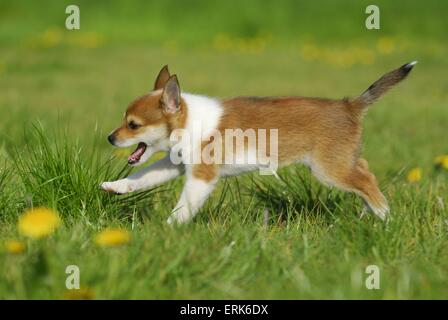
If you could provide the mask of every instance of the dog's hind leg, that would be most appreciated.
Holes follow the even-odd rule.
[[[362,197],[366,204],[374,214],[383,220],[385,220],[389,211],[389,207],[386,199],[380,190],[375,176],[369,171],[367,161],[363,159],[358,159],[354,168],[339,182],[342,188],[355,193]]]
[[[376,178],[371,172],[365,169],[358,165],[351,173],[346,179],[345,183],[349,186],[351,190],[361,196],[365,201],[368,206],[372,211],[376,215],[384,221],[389,211],[389,207],[387,201],[385,197],[381,192],[379,188],[377,183]]]
[[[362,197],[365,203],[372,212],[381,219],[385,220],[386,216],[389,211],[389,207],[386,199],[379,189],[376,178],[368,169],[368,164],[366,160],[362,159],[356,160],[354,165],[348,165],[346,162],[340,165],[333,163],[329,166],[325,167],[325,163],[321,163],[318,178],[327,183],[345,191],[352,192]]]

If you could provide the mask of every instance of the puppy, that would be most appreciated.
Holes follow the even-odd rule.
[[[363,199],[366,205],[375,215],[384,220],[389,212],[389,207],[386,199],[379,189],[375,176],[369,171],[367,161],[359,156],[363,117],[368,107],[388,90],[406,77],[415,65],[414,61],[384,75],[357,98],[330,99],[299,97],[241,97],[221,99],[181,92],[177,76],[170,74],[167,66],[163,67],[157,77],[152,91],[132,101],[125,112],[122,125],[109,134],[108,139],[111,144],[118,147],[138,146],[128,159],[128,163],[133,166],[142,164],[158,151],[165,151],[169,154],[163,159],[126,178],[100,184],[103,190],[119,194],[155,187],[185,173],[186,181],[180,198],[168,219],[168,223],[185,223],[193,218],[215,187],[220,177],[234,175],[267,167],[267,162],[263,161],[259,151],[263,149],[271,161],[281,166],[299,162],[304,163],[321,182],[358,195]],[[223,139],[229,129],[243,133],[243,138],[238,144],[233,140]],[[246,142],[250,136],[246,134],[250,130],[254,131],[255,145],[249,146]],[[188,139],[178,140],[179,132],[187,135]],[[193,162],[191,154],[200,154]],[[213,144],[213,151],[204,153]],[[260,147],[262,139],[265,145]]]

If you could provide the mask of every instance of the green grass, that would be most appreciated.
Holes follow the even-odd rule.
[[[288,2],[279,7],[257,6],[249,1],[235,10],[231,5],[200,3],[175,13],[175,19],[184,26],[173,31],[168,21],[174,3],[125,7],[123,2],[92,5],[81,1],[82,26],[78,34],[63,30],[65,3],[44,7],[28,3],[0,5],[0,162],[0,244],[9,239],[21,239],[28,246],[24,253],[13,255],[0,248],[0,298],[63,298],[65,293],[66,266],[74,264],[81,268],[81,286],[90,288],[96,298],[252,298],[295,299],[312,298],[386,299],[447,298],[448,242],[448,172],[434,168],[433,158],[448,153],[446,137],[448,86],[446,77],[448,45],[442,40],[447,21],[441,16],[447,6],[433,0],[424,3],[379,1],[383,18],[381,31],[366,31],[363,24],[365,3],[349,6],[345,0],[337,11],[326,2],[301,6]],[[190,225],[173,228],[164,223],[180,194],[183,178],[146,192],[117,197],[100,191],[99,184],[129,174],[125,158],[113,156],[114,149],[106,142],[107,133],[118,124],[126,105],[136,96],[149,90],[160,67],[166,63],[178,74],[183,90],[215,96],[250,95],[297,95],[335,97],[358,95],[383,73],[413,59],[420,60],[409,78],[389,93],[370,109],[365,120],[363,155],[378,178],[392,209],[390,221],[386,224],[369,215],[358,219],[363,204],[357,197],[321,186],[303,166],[292,166],[279,170],[280,179],[260,176],[256,173],[223,180],[194,221]],[[16,229],[18,218],[28,207],[41,205],[57,209],[64,223],[51,237],[37,241],[24,238]],[[119,227],[130,231],[132,239],[127,246],[109,249],[97,247],[94,240],[96,233],[108,227]],[[381,290],[367,290],[364,285],[366,265],[377,264],[381,272]],[[422,167],[422,181],[412,184],[407,182],[406,175],[412,167]],[[217,19],[209,28],[202,28],[209,14]],[[138,18],[143,7],[148,10],[148,23]],[[325,26],[330,17],[335,26],[330,31]],[[309,47],[318,52],[316,56],[306,54]],[[272,12],[273,19],[265,19],[264,12]]]

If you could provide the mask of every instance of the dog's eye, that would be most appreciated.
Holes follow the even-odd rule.
[[[128,127],[133,130],[138,128],[141,126],[137,124],[133,121],[131,121],[128,123]]]

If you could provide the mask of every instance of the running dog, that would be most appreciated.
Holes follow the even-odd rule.
[[[369,171],[367,161],[359,156],[363,118],[369,106],[379,99],[383,94],[406,77],[417,62],[413,61],[384,75],[359,96],[354,98],[332,99],[300,97],[240,97],[221,99],[181,92],[177,75],[170,75],[167,65],[163,67],[157,77],[152,91],[137,98],[128,106],[121,126],[110,133],[108,139],[111,144],[118,147],[138,146],[128,159],[128,163],[133,166],[142,164],[158,151],[168,151],[168,156],[126,178],[111,182],[103,182],[100,187],[106,191],[119,194],[155,187],[181,175],[186,174],[186,180],[180,199],[168,219],[168,223],[185,223],[193,218],[215,187],[220,177],[235,175],[262,168],[261,162],[239,164],[222,161],[206,161],[202,153],[198,161],[192,162],[189,157],[195,150],[203,151],[212,143],[216,143],[216,132],[224,134],[227,129],[265,131],[276,130],[276,152],[268,155],[277,159],[280,166],[300,162],[306,164],[321,182],[358,195],[363,199],[367,207],[379,218],[386,219],[389,209],[387,201],[378,186],[375,176]],[[220,141],[221,149],[211,153],[215,158],[219,151],[218,160],[233,152],[234,141],[230,144]],[[182,130],[190,135],[189,143],[179,143],[173,139],[173,133]],[[245,155],[257,155],[256,149],[245,146]],[[272,133],[268,134],[268,144],[272,144]],[[200,135],[193,133],[200,128]],[[181,161],[172,161],[175,156]],[[261,140],[257,132],[256,139]]]

